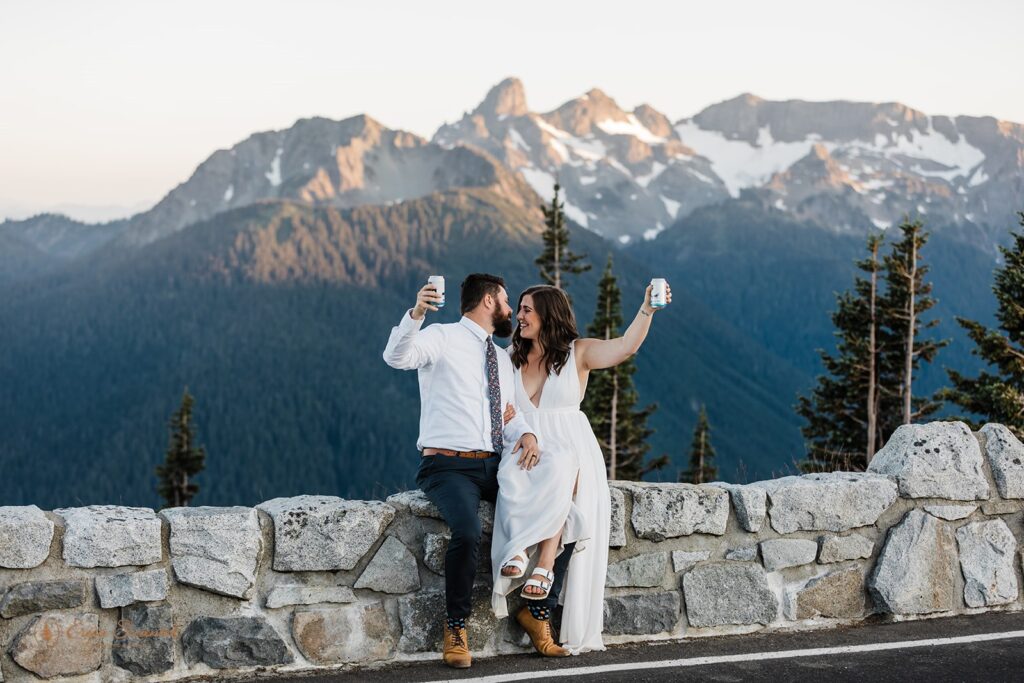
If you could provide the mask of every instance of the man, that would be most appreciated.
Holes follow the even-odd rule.
[[[506,424],[501,407],[514,402],[513,368],[508,355],[494,344],[493,336],[508,337],[512,332],[512,312],[502,277],[479,273],[470,275],[461,283],[461,319],[458,323],[430,325],[421,330],[427,311],[437,311],[441,299],[432,283],[420,288],[415,305],[392,330],[383,357],[393,369],[418,369],[421,409],[417,448],[422,452],[416,482],[428,498],[437,506],[452,532],[445,560],[446,602],[443,661],[454,668],[468,668],[471,664],[466,621],[470,614],[473,581],[476,573],[482,530],[478,515],[479,500],[496,501],[497,471],[504,442],[513,443],[512,453],[519,453],[523,466],[533,468],[541,457],[538,438],[518,410]],[[569,654],[554,643],[546,620],[520,620],[540,653],[552,656]],[[553,608],[572,550],[566,550],[555,567],[555,580],[547,606]],[[546,618],[552,610],[546,609],[541,616]]]

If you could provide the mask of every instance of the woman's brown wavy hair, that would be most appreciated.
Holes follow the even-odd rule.
[[[539,341],[544,350],[542,361],[548,375],[553,367],[558,374],[568,361],[572,342],[579,337],[576,320],[568,297],[561,289],[548,285],[535,285],[527,289],[520,294],[516,310],[517,314],[524,297],[528,295],[532,297],[535,311],[540,320]],[[516,326],[512,338],[512,351],[511,358],[516,368],[525,366],[534,341],[521,337],[520,327]]]

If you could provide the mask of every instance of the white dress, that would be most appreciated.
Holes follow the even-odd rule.
[[[563,605],[560,641],[572,654],[605,649],[602,638],[604,597],[610,529],[610,502],[605,461],[596,437],[585,414],[580,410],[581,394],[573,342],[567,363],[559,374],[550,373],[541,391],[539,406],[534,406],[525,391],[519,369],[515,370],[516,403],[524,418],[539,434],[541,461],[529,472],[516,463],[520,454],[512,454],[507,443],[498,470],[498,490],[491,553],[494,582],[491,607],[498,618],[508,616],[507,594],[529,577],[537,558],[537,544],[563,530],[558,552],[562,552],[565,544],[576,541],[575,551],[570,563],[559,602]],[[510,579],[501,575],[500,567],[525,549],[529,557],[529,566],[523,577]],[[572,495],[578,471],[579,481],[575,500]]]

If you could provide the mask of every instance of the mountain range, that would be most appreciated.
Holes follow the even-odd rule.
[[[582,329],[592,314],[597,278],[607,254],[613,253],[629,319],[651,275],[671,281],[676,303],[659,317],[637,360],[641,400],[658,402],[651,453],[672,455],[673,467],[652,476],[675,479],[701,402],[708,405],[723,477],[741,479],[787,471],[803,454],[793,403],[820,370],[815,349],[830,346],[833,293],[849,287],[866,235],[918,214],[933,233],[924,255],[936,285],[938,334],[955,340],[920,379],[927,391],[944,383],[943,364],[969,371],[978,366],[952,316],[992,319],[991,272],[1016,208],[1024,208],[1024,126],[988,118],[928,116],[900,104],[771,102],[746,94],[675,122],[646,104],[627,112],[596,88],[548,113],[530,112],[522,83],[509,78],[493,88],[476,108],[427,139],[382,125],[369,116],[302,119],[286,130],[262,132],[213,154],[151,209],[123,220],[87,225],[53,213],[0,224],[0,411],[10,417],[0,427],[0,499],[17,503],[124,502],[154,505],[153,471],[166,443],[165,423],[186,384],[197,397],[197,425],[210,453],[198,504],[251,504],[269,496],[305,493],[374,497],[411,484],[418,400],[413,374],[391,371],[379,357],[388,332],[428,273],[444,273],[452,284],[474,269],[501,272],[512,295],[536,281],[542,214],[556,180],[563,188],[574,250],[586,253],[595,267],[569,283]]]

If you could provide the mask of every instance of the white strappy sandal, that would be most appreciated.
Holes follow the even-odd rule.
[[[510,579],[514,579],[522,577],[526,569],[528,561],[526,552],[525,551],[518,554],[510,560],[505,563],[501,566],[501,576]],[[511,574],[505,574],[504,570],[509,567],[517,569],[517,573]]]
[[[540,567],[535,567],[533,574],[545,577],[546,580],[541,580],[530,578],[525,582],[524,587],[520,594],[523,598],[531,600],[542,600],[548,597],[550,592],[554,575],[553,571],[544,569]],[[526,587],[533,586],[541,589],[543,593],[530,593],[526,592]]]

